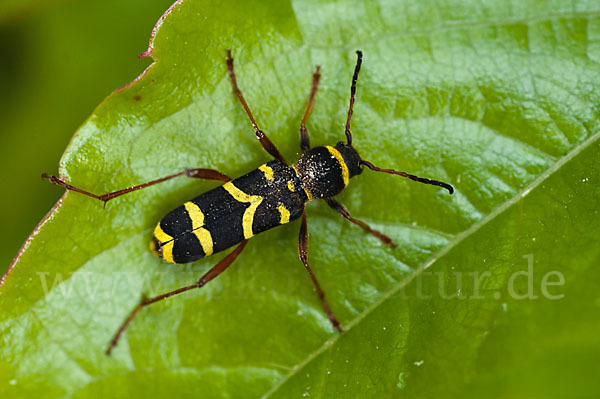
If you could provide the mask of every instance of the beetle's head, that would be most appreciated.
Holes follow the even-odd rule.
[[[375,171],[402,176],[421,183],[439,186],[449,191],[453,195],[454,189],[450,184],[439,181],[426,178],[422,178],[411,174],[390,169],[379,168],[368,161],[362,159],[356,150],[352,145],[352,135],[350,129],[350,124],[353,111],[353,106],[355,101],[356,85],[362,61],[362,52],[357,50],[357,61],[352,80],[350,101],[345,130],[347,140],[346,143],[341,142],[337,143],[335,147],[342,155],[348,167],[349,177],[357,175],[361,173],[364,165],[370,169]]]

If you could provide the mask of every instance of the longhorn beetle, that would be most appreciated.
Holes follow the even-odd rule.
[[[300,127],[300,146],[303,154],[296,163],[289,165],[275,146],[258,126],[237,84],[233,59],[228,49],[226,62],[234,93],[241,104],[262,146],[274,159],[243,176],[233,180],[219,171],[205,168],[189,169],[139,185],[101,195],[97,195],[70,185],[56,176],[41,175],[52,183],[99,200],[106,202],[119,196],[181,176],[226,182],[224,184],[189,201],[167,214],[156,226],[150,245],[153,254],[169,263],[188,263],[224,250],[238,244],[236,248],[208,271],[196,283],[154,297],[143,299],[124,321],[109,343],[106,354],[110,354],[124,331],[141,309],[146,306],[180,293],[203,286],[228,268],[243,250],[248,239],[259,233],[302,217],[298,244],[299,256],[312,281],[333,328],[342,333],[340,324],[330,307],[319,283],[307,261],[308,251],[308,233],[305,204],[315,199],[322,199],[343,217],[379,239],[386,245],[396,247],[392,239],[363,222],[352,217],[344,205],[333,198],[349,184],[349,179],[362,173],[364,166],[374,171],[397,175],[419,182],[445,188],[451,195],[455,189],[449,184],[390,169],[379,168],[361,157],[353,146],[350,125],[355,100],[356,84],[362,61],[362,51],[357,51],[357,60],[352,79],[349,106],[345,128],[346,142],[339,142],[334,146],[324,146],[311,148],[306,124],[313,107],[321,75],[319,65],[315,70],[307,106]]]

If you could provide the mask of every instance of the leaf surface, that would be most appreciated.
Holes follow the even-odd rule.
[[[320,204],[309,205],[310,261],[347,333],[334,333],[296,253],[298,222],[253,238],[233,267],[207,286],[145,309],[133,322],[111,358],[103,354],[111,335],[144,294],[155,295],[193,282],[224,255],[219,255],[188,265],[168,265],[151,256],[147,246],[155,223],[168,211],[216,184],[179,179],[113,200],[108,205],[68,192],[33,236],[0,287],[1,386],[11,397],[36,395],[94,397],[117,391],[130,396],[213,397],[438,397],[462,395],[541,396],[599,393],[590,375],[598,350],[598,269],[592,266],[598,262],[598,131],[600,7],[593,2],[549,3],[541,7],[534,1],[488,5],[473,0],[454,7],[436,2],[300,1],[289,3],[256,1],[209,3],[187,0],[174,6],[159,26],[150,49],[155,62],[136,82],[110,96],[79,130],[61,161],[60,174],[73,184],[100,194],[193,167],[209,167],[237,177],[269,159],[256,141],[244,113],[232,93],[224,62],[224,49],[233,49],[239,82],[259,124],[288,160],[298,156],[298,130],[316,64],[324,73],[309,127],[313,146],[342,141],[355,49],[365,52],[352,127],[357,150],[373,163],[453,183],[456,194],[365,170],[340,197],[353,214],[387,233],[399,244],[393,251]],[[531,260],[533,299],[518,299],[529,291],[528,266]]]

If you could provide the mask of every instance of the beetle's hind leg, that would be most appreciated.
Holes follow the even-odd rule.
[[[48,179],[52,183],[63,187],[70,191],[73,191],[99,200],[104,202],[104,204],[110,200],[119,196],[151,186],[184,175],[189,177],[210,180],[229,181],[232,179],[220,172],[212,169],[199,168],[197,169],[186,169],[180,172],[161,178],[157,179],[138,185],[100,195],[92,193],[71,185],[58,177],[46,174],[42,174],[42,178]]]
[[[302,151],[304,152],[310,149],[310,142],[308,130],[306,128],[306,123],[308,119],[314,105],[316,95],[321,75],[319,66],[317,66],[313,76],[311,90],[307,106],[301,123],[300,132],[300,146]]]
[[[236,96],[244,109],[255,131],[256,136],[265,150],[271,155],[285,164],[287,163],[279,151],[262,130],[260,130],[242,93],[238,86],[234,68],[234,62],[230,50],[227,50],[227,56],[226,61],[230,79]]]
[[[121,325],[111,340],[105,354],[110,355],[112,351],[117,344],[121,336],[131,322],[142,309],[147,306],[170,297],[196,288],[201,288],[228,268],[243,250],[248,240],[244,240],[230,253],[201,277],[194,285],[187,286],[150,298],[143,299],[133,311],[129,315]]]
[[[357,225],[367,232],[373,235],[379,239],[384,244],[395,248],[397,246],[390,237],[372,228],[366,223],[352,217],[346,207],[335,199],[327,199],[326,201],[328,205],[336,211],[342,216],[351,222]]]
[[[325,294],[307,261],[308,253],[308,232],[306,216],[306,212],[303,212],[302,219],[301,229],[300,229],[298,246],[300,259],[308,272],[314,285],[318,295],[322,302],[325,311],[333,327],[339,332],[343,332],[339,322],[330,307],[325,297]]]

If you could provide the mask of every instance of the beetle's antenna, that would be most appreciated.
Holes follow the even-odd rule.
[[[378,172],[382,172],[390,174],[397,175],[408,178],[414,181],[426,184],[438,186],[448,190],[450,194],[454,194],[454,188],[450,184],[443,182],[426,178],[423,178],[403,172],[398,171],[391,169],[386,169],[380,168],[365,160],[361,160],[360,163],[366,166],[370,169]]]
[[[347,139],[347,144],[350,145],[352,144],[352,136],[350,130],[350,123],[353,112],[353,107],[355,100],[356,84],[362,61],[362,53],[359,49],[357,52],[356,50],[357,56],[357,61],[354,72],[352,80],[351,89],[351,94],[347,119],[345,130],[345,132]]]

